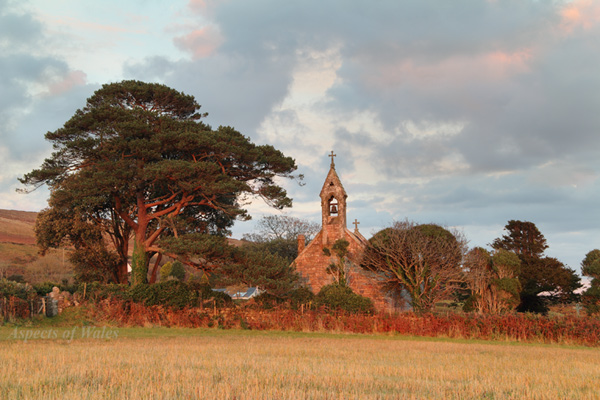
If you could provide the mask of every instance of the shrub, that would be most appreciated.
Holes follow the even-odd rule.
[[[315,295],[311,290],[306,287],[300,287],[290,292],[289,297],[290,301],[290,305],[292,309],[298,309],[301,305],[310,306],[314,304],[315,300]]]
[[[349,313],[374,313],[374,307],[372,301],[368,298],[356,294],[347,286],[336,284],[336,283],[324,286],[316,296],[316,302],[318,306],[324,306],[334,310],[340,309]]]
[[[171,277],[181,281],[185,279],[186,272],[184,267],[182,263],[178,261],[173,262],[168,262],[161,267],[160,272],[160,279],[162,282],[167,281]]]
[[[72,294],[78,292],[81,285],[73,284],[69,284],[68,281],[62,281],[64,282],[61,284],[47,281],[42,283],[32,285],[34,289],[39,296],[45,296],[52,291],[55,286],[59,288],[61,291],[66,291]]]
[[[129,291],[132,301],[142,303],[147,306],[158,305],[163,305],[178,309],[188,306],[196,306],[198,303],[198,292],[190,288],[186,283],[175,280],[167,280],[167,281],[149,285],[139,284],[132,287]]]
[[[209,284],[202,280],[191,280],[187,283],[191,290],[197,291],[199,297],[199,301],[204,301],[214,299],[217,306],[222,307],[232,304],[232,298],[227,294],[222,292],[214,291]]]
[[[95,301],[110,298],[116,298],[124,300],[129,300],[130,296],[128,292],[129,286],[125,284],[105,284],[98,282],[92,282],[86,284],[82,283],[78,285],[77,293],[82,296],[85,291],[85,298]]]
[[[8,275],[7,280],[10,281],[20,283],[25,283],[25,280],[23,275],[18,274],[14,274],[9,276]]]
[[[1,279],[0,282],[0,298],[5,297],[5,298],[14,297],[19,298],[23,300],[29,300],[36,297],[36,293],[32,286],[26,283],[21,283],[5,279]]]
[[[42,283],[33,285],[34,290],[36,291],[39,296],[45,296],[52,291],[53,287],[58,285],[52,282],[47,281]]]
[[[263,309],[271,309],[283,303],[286,299],[279,297],[267,292],[263,292],[253,298],[256,303]]]

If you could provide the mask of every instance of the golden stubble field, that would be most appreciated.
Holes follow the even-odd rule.
[[[127,336],[127,330],[119,329],[117,338],[64,340],[60,339],[44,340],[0,340],[0,399],[319,399],[600,399],[600,350],[595,348],[572,348],[536,345],[518,345],[439,341],[409,340],[396,337],[353,335],[293,334],[267,332],[219,331],[186,331],[184,335],[165,336],[164,331],[155,337],[140,337],[139,333]],[[4,339],[12,333],[5,328],[1,331]],[[153,336],[150,329],[140,335]]]

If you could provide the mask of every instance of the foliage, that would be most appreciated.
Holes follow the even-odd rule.
[[[452,232],[437,225],[430,224],[424,225],[418,225],[412,222],[396,222],[392,227],[380,231],[371,238],[365,251],[361,265],[365,268],[375,272],[383,278],[389,290],[401,295],[403,289],[408,293],[413,310],[418,313],[430,311],[436,302],[448,298],[458,288],[464,280],[463,274],[460,266],[466,246],[466,241],[460,232]]]
[[[26,283],[25,280],[24,276],[20,274],[14,274],[9,276],[6,278],[9,282],[10,281],[17,283]]]
[[[46,281],[39,284],[34,284],[33,287],[36,292],[39,296],[45,296],[52,291],[54,287],[58,287],[62,291],[66,291],[72,294],[78,291],[80,285],[74,284],[70,285],[68,284],[58,283]]]
[[[331,261],[329,265],[326,269],[327,273],[333,276],[335,281],[338,285],[345,286],[347,285],[347,274],[349,266],[347,258],[349,242],[344,239],[339,239],[334,242],[331,250],[324,247],[323,250],[324,254],[328,256],[334,255],[335,256]]]
[[[308,244],[312,239],[320,230],[320,225],[301,219],[284,215],[271,215],[269,216],[263,216],[256,224],[257,231],[253,233],[243,235],[243,239],[252,242],[254,246],[262,250],[266,250],[272,253],[287,259],[290,264],[298,255],[298,236],[303,235]]]
[[[297,240],[279,239],[280,238],[267,241],[255,242],[249,242],[244,244],[245,247],[251,247],[258,252],[267,252],[282,258],[286,260],[286,263],[290,264],[294,261],[298,254],[298,247]]]
[[[107,215],[105,211],[98,209],[90,210],[78,205],[74,198],[75,194],[64,189],[57,189],[51,192],[49,203],[50,207],[43,210],[38,214],[34,229],[38,246],[43,255],[51,248],[57,248],[69,245],[75,249],[70,256],[70,261],[75,264],[76,281],[89,282],[94,281],[127,283],[128,277],[127,271],[130,229],[113,211]],[[112,243],[112,251],[107,244],[107,240]]]
[[[293,310],[297,310],[301,308],[306,310],[315,308],[316,304],[315,299],[315,295],[309,288],[302,286],[289,291],[282,296],[275,296],[265,291],[252,299],[263,309],[271,309],[275,307],[284,308],[288,307]]]
[[[121,261],[118,255],[114,252],[110,251],[104,246],[98,243],[89,243],[86,247],[77,249],[70,253],[69,260],[74,265],[75,280],[78,282],[100,282],[104,283],[113,282],[120,282],[119,275],[119,266]]]
[[[289,293],[290,305],[292,309],[297,309],[302,306],[311,308],[315,301],[315,294],[308,288],[303,286],[293,290]]]
[[[347,286],[334,283],[323,287],[315,297],[316,305],[319,306],[324,306],[332,310],[342,310],[349,313],[365,313],[372,314],[374,311],[374,306],[371,299],[356,294]]]
[[[466,301],[465,311],[474,310],[480,313],[499,313],[514,310],[520,301],[519,293],[521,288],[518,278],[521,262],[516,254],[503,249],[496,250],[492,253],[479,247],[471,250],[466,256],[464,264],[466,282],[471,294],[470,298]]]
[[[243,196],[258,196],[277,209],[291,206],[291,200],[275,181],[277,177],[293,178],[292,172],[296,169],[295,161],[269,145],[258,146],[231,127],[220,127],[216,130],[198,120],[204,116],[197,111],[201,108],[193,98],[163,85],[131,81],[103,85],[61,129],[46,134],[46,139],[53,143],[55,151],[39,168],[25,175],[20,181],[32,189],[47,183],[52,194],[69,200],[60,208],[76,213],[75,218],[108,227],[119,227],[123,239],[128,238],[127,229],[133,234],[134,249],[132,278],[135,284],[146,282],[149,259],[156,253],[164,254],[201,269],[210,270],[213,266],[205,255],[194,257],[192,250],[171,254],[160,245],[160,238],[171,237],[179,239],[190,233],[224,234],[236,218],[247,219],[249,215],[239,200]]]
[[[600,250],[595,249],[587,253],[581,264],[583,275],[591,277],[590,287],[582,294],[582,302],[586,309],[587,313],[591,315],[600,313]]]
[[[30,316],[30,303],[38,295],[31,285],[5,279],[0,279],[0,321],[13,321],[19,318],[26,318]]]
[[[504,229],[509,232],[496,240],[492,243],[492,247],[497,250],[502,249],[515,253],[521,260],[521,271],[518,276],[521,285],[520,302],[517,311],[526,312],[547,313],[548,309],[548,303],[553,302],[568,303],[576,300],[575,290],[580,287],[580,280],[574,270],[569,268],[555,258],[545,257],[543,253],[548,247],[546,240],[533,222],[510,220]],[[540,296],[542,292],[544,296]]]
[[[283,298],[296,286],[299,279],[294,267],[288,260],[270,252],[258,249],[252,246],[243,246],[231,249],[231,260],[222,264],[217,271],[217,284],[222,286],[237,285],[244,285],[252,287],[257,287],[273,295]]]
[[[585,259],[581,262],[582,270],[582,274],[589,277],[593,278],[592,285],[600,285],[600,250],[594,249],[586,254]]]
[[[30,300],[34,298],[37,294],[37,293],[32,286],[26,283],[22,283],[5,279],[0,279],[0,298],[6,298],[15,297],[24,300]]]
[[[540,258],[548,247],[546,240],[534,223],[527,221],[509,220],[504,229],[509,232],[500,238],[495,239],[491,246],[495,249],[504,249],[513,252],[521,257],[528,258],[526,257]]]
[[[185,278],[186,272],[183,264],[177,260],[173,262],[168,262],[163,265],[160,270],[160,280],[165,281],[169,279],[169,276],[182,282]]]
[[[272,310],[258,310],[251,308],[221,308],[216,315],[211,311],[203,313],[195,309],[173,309],[134,303],[130,305],[122,300],[97,302],[94,307],[89,308],[92,319],[99,321],[107,321],[122,326],[144,326],[148,324],[162,326],[201,327],[205,328],[214,327],[217,320],[221,327],[229,329],[242,329],[317,332],[341,332],[375,334],[395,334],[416,336],[544,343],[557,343],[573,345],[600,346],[600,320],[596,318],[567,316],[568,317],[549,317],[532,314],[462,314],[454,313],[437,315],[428,313],[424,314],[403,313],[399,314],[370,314],[350,313],[340,310],[335,313],[324,313],[319,310],[303,310],[303,312],[280,308]]]
[[[143,284],[133,286],[95,283],[86,286],[86,298],[92,300],[97,303],[103,300],[115,299],[123,301],[137,303],[149,306],[159,305],[177,309],[188,307],[196,307],[208,300],[214,300],[215,306],[221,307],[231,303],[231,298],[227,294],[219,292],[213,291],[210,286],[200,282],[192,281],[188,283],[177,280],[169,280],[149,285]],[[78,294],[83,295],[83,285],[79,285]]]
[[[148,285],[143,284],[132,286],[129,292],[132,301],[150,306],[155,305],[163,305],[178,309],[183,308],[187,306],[192,307],[197,305],[199,295],[197,291],[193,290],[186,284],[177,280],[169,280],[164,282]]]

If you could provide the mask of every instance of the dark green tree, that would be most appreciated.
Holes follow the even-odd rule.
[[[75,250],[70,253],[70,260],[74,265],[76,278],[80,281],[96,281],[126,283],[128,279],[127,272],[129,240],[131,229],[111,210],[84,210],[78,207],[69,193],[62,190],[57,190],[51,194],[49,201],[50,207],[43,210],[39,213],[34,227],[38,246],[42,255],[50,248],[57,248],[63,246],[72,246]]]
[[[592,284],[600,285],[600,250],[594,249],[586,254],[585,258],[581,263],[582,270],[582,274],[592,278]]]
[[[586,254],[585,258],[581,261],[582,273],[583,275],[591,278],[590,286],[582,295],[582,301],[589,315],[600,313],[600,250],[594,249]]]
[[[574,271],[555,258],[544,256],[544,252],[548,247],[545,239],[533,222],[510,220],[504,229],[509,232],[501,238],[496,239],[492,244],[493,249],[504,249],[517,254],[521,260],[521,271],[519,275],[519,279],[521,286],[520,303],[516,311],[547,313],[549,302],[569,302],[575,300],[576,296],[574,292],[580,285],[580,279]],[[544,296],[540,296],[543,292]]]
[[[161,239],[168,237],[179,239],[190,234],[224,234],[236,219],[250,218],[239,200],[248,195],[258,196],[277,209],[290,206],[291,202],[284,189],[275,183],[275,177],[291,177],[296,168],[295,161],[268,145],[258,146],[231,127],[220,127],[216,130],[201,122],[200,107],[193,98],[163,85],[131,81],[104,85],[87,100],[86,106],[78,111],[62,128],[46,134],[46,139],[53,143],[54,153],[39,168],[25,175],[20,181],[32,190],[44,184],[48,185],[52,193],[59,191],[67,192],[72,200],[72,208],[87,217],[101,210],[105,216],[111,213],[131,230],[134,247],[132,261],[132,279],[134,283],[146,283],[149,259],[155,253],[169,255],[197,268],[208,269],[212,266],[206,257],[192,257],[190,252],[168,253]]]
[[[371,238],[365,251],[361,265],[365,268],[379,274],[384,280],[388,289],[400,294],[405,290],[410,297],[410,302],[415,312],[426,312],[431,310],[436,302],[450,297],[460,286],[464,281],[461,265],[466,249],[466,241],[460,232],[452,232],[440,226],[432,224],[418,225],[409,221],[395,223],[392,227],[380,231]]]
[[[229,262],[224,262],[217,271],[217,284],[225,286],[236,285],[254,286],[280,298],[287,297],[297,285],[299,281],[299,276],[292,265],[284,258],[261,249],[257,249],[251,246],[243,246],[231,249],[232,253]]]
[[[495,239],[491,246],[495,249],[504,249],[513,252],[522,258],[541,258],[544,252],[548,247],[545,239],[534,223],[526,221],[510,220],[505,227],[507,233],[500,238]]]

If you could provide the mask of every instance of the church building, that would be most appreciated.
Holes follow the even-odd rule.
[[[344,262],[344,277],[347,284],[355,293],[371,298],[377,311],[389,311],[393,309],[393,299],[386,295],[381,288],[381,282],[375,274],[360,267],[360,260],[368,241],[358,230],[359,222],[355,219],[354,223],[355,227],[353,231],[347,229],[347,194],[335,169],[334,156],[332,150],[330,168],[320,193],[322,218],[322,228],[309,244],[305,246],[305,238],[302,234],[298,238],[298,255],[295,261],[296,270],[301,276],[302,282],[316,294],[324,286],[335,282],[340,276],[329,267],[341,264],[333,248],[337,241],[345,240],[348,244],[346,256]]]

